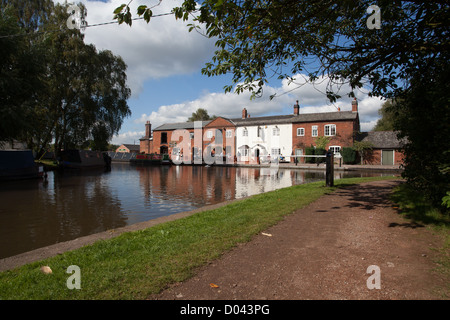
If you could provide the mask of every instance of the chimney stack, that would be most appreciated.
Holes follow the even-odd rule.
[[[352,102],[352,112],[358,112],[358,103],[356,99],[356,96]]]
[[[145,136],[146,138],[150,138],[151,136],[151,125],[150,121],[147,121],[145,127]]]
[[[298,100],[297,100],[295,105],[294,106],[294,115],[299,115],[299,107]]]
[[[243,108],[242,113],[242,119],[246,119],[247,117],[247,109],[245,108]]]

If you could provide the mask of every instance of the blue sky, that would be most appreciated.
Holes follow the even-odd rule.
[[[303,113],[335,111],[338,106],[344,111],[351,110],[351,99],[343,98],[333,105],[329,104],[325,95],[326,80],[315,84],[306,84],[301,75],[293,75],[302,87],[292,91],[295,85],[286,81],[274,80],[265,86],[263,97],[251,101],[249,94],[224,94],[223,86],[230,84],[231,76],[208,77],[201,74],[201,69],[212,57],[214,50],[214,41],[194,32],[188,32],[187,22],[177,21],[173,16],[153,17],[148,25],[144,20],[134,21],[132,26],[113,24],[88,28],[84,31],[86,43],[92,43],[100,50],[109,50],[122,57],[127,65],[128,84],[132,91],[132,96],[128,102],[132,115],[125,119],[118,136],[114,137],[111,142],[115,144],[130,143],[139,143],[139,139],[144,133],[146,120],[150,120],[154,128],[164,123],[185,121],[199,107],[205,108],[211,115],[231,117],[239,117],[244,106],[252,116],[259,116],[275,114],[289,114],[293,112],[293,106],[298,99]],[[81,0],[87,7],[87,21],[89,25],[113,21],[113,10],[129,0],[105,0],[101,1]],[[369,96],[361,90],[356,93],[358,99],[362,132],[371,130],[379,117],[378,111],[383,101]],[[170,12],[173,7],[181,3],[181,0],[166,0],[153,9],[154,15]],[[154,0],[133,0],[130,5],[133,15],[140,4],[155,5],[160,1]],[[278,97],[270,101],[269,96],[276,92]],[[348,88],[343,86],[342,97]]]

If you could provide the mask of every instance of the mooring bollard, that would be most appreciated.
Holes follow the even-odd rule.
[[[326,186],[329,187],[333,187],[334,185],[334,156],[333,152],[329,151],[328,151],[326,155]]]

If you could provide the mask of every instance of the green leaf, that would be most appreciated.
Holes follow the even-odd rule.
[[[127,4],[122,4],[122,5],[116,8],[113,13],[117,15],[121,12],[126,5]]]
[[[152,11],[149,9],[147,9],[144,14],[144,19],[148,24],[152,16]]]
[[[145,5],[140,5],[137,9],[137,14],[140,16],[146,12],[147,6]]]

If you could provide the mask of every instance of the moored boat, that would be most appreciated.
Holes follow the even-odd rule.
[[[65,168],[75,169],[88,168],[100,168],[105,167],[109,164],[106,163],[104,155],[101,151],[83,150],[79,150],[73,149],[75,150],[66,150],[62,151],[61,155],[61,159],[59,163],[60,167]]]
[[[9,180],[24,179],[39,178],[43,176],[43,167],[35,163],[33,155],[31,150],[0,150],[0,180]]]

